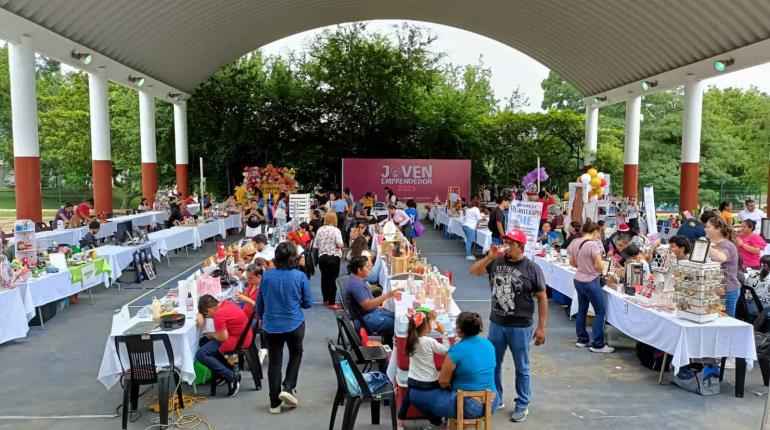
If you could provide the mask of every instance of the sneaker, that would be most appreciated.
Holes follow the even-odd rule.
[[[228,387],[229,387],[228,392],[228,397],[232,397],[231,398],[236,396],[239,390],[241,377],[240,373],[238,373],[233,380],[229,382]]]
[[[259,357],[260,363],[264,362],[265,357],[267,356],[268,352],[266,348],[261,348],[258,353]]]
[[[270,413],[273,414],[280,414],[282,411],[281,405],[278,405],[280,406],[273,408],[272,406],[269,410]]]
[[[505,408],[506,407],[505,403],[500,403],[497,408],[497,410],[501,410]]]
[[[605,344],[602,348],[597,348],[591,347],[589,348],[591,352],[598,353],[610,353],[614,352],[614,348],[609,346]]]
[[[580,341],[576,342],[575,346],[579,348],[584,348],[588,346],[588,344],[587,343],[579,342]]]
[[[282,391],[278,396],[281,401],[287,406],[290,407],[294,407],[298,406],[298,399],[289,391]]]
[[[517,410],[512,413],[510,418],[512,422],[523,422],[526,418],[529,412],[528,407],[527,409]]]
[[[476,261],[476,258],[473,256],[471,255],[466,257],[466,260],[472,261]]]

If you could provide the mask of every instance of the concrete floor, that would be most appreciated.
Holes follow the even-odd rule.
[[[640,429],[653,427],[667,429],[713,428],[756,429],[760,427],[767,389],[763,387],[758,369],[748,374],[746,394],[742,400],[734,397],[731,373],[726,377],[719,395],[705,397],[690,393],[670,384],[657,385],[657,373],[640,366],[632,348],[621,348],[615,354],[598,356],[574,347],[574,322],[567,319],[560,307],[551,303],[546,346],[534,348],[532,355],[533,400],[526,423],[510,423],[508,409],[493,415],[494,426],[549,429]],[[113,311],[147,291],[94,289],[95,303],[92,307],[86,300],[61,312],[46,325],[45,332],[33,327],[25,340],[0,345],[0,429],[120,429],[120,417],[7,419],[11,416],[36,416],[113,415],[122,398],[120,387],[107,391],[96,379]],[[336,384],[324,340],[337,337],[333,313],[319,306],[306,312],[307,334],[298,390],[300,408],[277,415],[268,414],[267,380],[263,391],[255,392],[250,377],[245,373],[242,391],[232,400],[221,395],[187,409],[186,413],[200,415],[218,429],[245,429],[260,428],[291,429],[328,428],[329,415]],[[455,295],[462,309],[477,311],[487,318],[489,311],[489,290],[485,279],[467,275],[468,262],[463,259],[462,241],[446,239],[431,229],[420,243],[421,251],[441,269],[452,269],[459,289]],[[214,250],[210,241],[201,252],[192,252],[189,258],[173,258],[171,270],[164,264],[159,267],[159,277],[153,285],[159,285],[197,265]],[[508,355],[504,368],[505,402],[512,407],[514,394],[512,360]],[[388,411],[383,412],[381,426],[370,425],[368,407],[364,406],[359,413],[357,428],[368,429],[388,428]],[[157,415],[144,409],[137,422],[129,424],[129,429],[145,429]],[[317,274],[312,280],[314,298],[320,300],[320,279]],[[407,428],[418,428],[418,423],[407,423]],[[335,428],[342,424],[340,411]]]

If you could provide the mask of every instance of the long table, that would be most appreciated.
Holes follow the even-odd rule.
[[[144,244],[130,246],[110,245],[104,245],[96,248],[97,254],[101,257],[105,258],[109,262],[112,269],[112,281],[116,280],[120,278],[124,269],[133,263],[133,254],[137,251],[149,248],[151,253],[156,260],[160,261],[161,257],[157,241],[151,240]]]
[[[692,358],[736,357],[736,380],[735,393],[736,397],[743,397],[746,366],[746,360],[757,360],[753,326],[730,317],[722,317],[710,322],[700,324],[677,318],[674,314],[644,307],[628,300],[620,293],[609,287],[604,287],[607,309],[606,320],[615,327],[630,337],[650,345],[672,356],[672,364],[674,368],[674,374],[678,373],[680,367],[689,364]]]
[[[195,228],[175,226],[169,229],[153,232],[148,235],[149,239],[157,242],[160,255],[165,255],[170,251],[176,250],[191,245],[195,248],[200,247],[201,241]]]
[[[35,316],[35,311],[30,294],[29,290],[18,288],[7,289],[0,291],[0,344],[12,340],[26,337],[29,329],[28,322]]]
[[[570,267],[565,266],[535,255],[528,255],[541,268],[547,285],[553,289],[572,299],[570,311],[570,316],[576,315],[578,310],[578,303],[576,291],[574,285],[574,279],[575,271]]]

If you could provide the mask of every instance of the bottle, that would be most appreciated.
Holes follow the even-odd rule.
[[[186,308],[188,312],[194,311],[193,310],[193,299],[190,291],[187,294],[186,304]]]
[[[160,319],[161,313],[161,304],[159,300],[158,301],[156,297],[153,297],[152,306],[151,304],[152,316],[152,320],[157,323]]]

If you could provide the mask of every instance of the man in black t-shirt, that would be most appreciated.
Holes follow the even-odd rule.
[[[495,372],[496,389],[502,406],[504,402],[501,373],[501,366],[507,349],[511,350],[516,371],[515,380],[516,394],[515,407],[510,419],[515,422],[525,421],[527,415],[531,390],[529,360],[530,343],[534,335],[535,346],[544,344],[548,307],[543,273],[538,265],[524,256],[524,250],[527,239],[525,233],[520,229],[514,229],[501,236],[504,246],[509,246],[507,251],[498,245],[493,245],[487,256],[473,264],[470,269],[470,273],[478,276],[488,274],[492,296],[488,339],[495,346],[497,366]],[[533,330],[534,296],[538,303],[538,321],[537,328]]]
[[[497,197],[496,201],[497,205],[491,212],[488,225],[490,230],[493,244],[502,244],[501,236],[505,234],[505,227],[507,222],[506,215],[508,209],[510,205],[510,197],[503,195]]]

